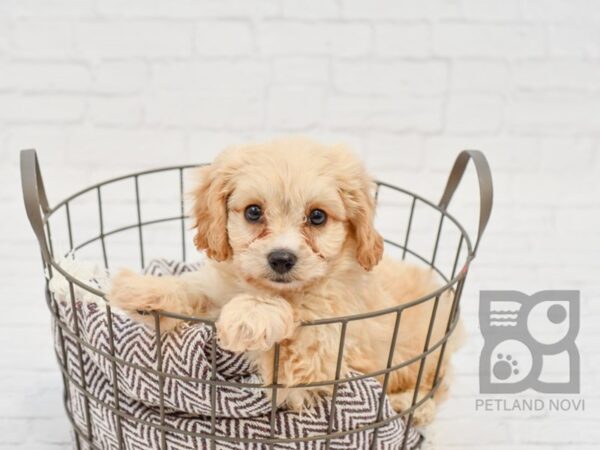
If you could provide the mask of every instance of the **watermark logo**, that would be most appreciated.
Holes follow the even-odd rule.
[[[566,394],[578,394],[580,390],[580,359],[575,340],[579,331],[580,317],[580,291],[568,290],[542,291],[529,295],[516,291],[490,291],[481,291],[479,317],[481,331],[484,338],[484,344],[480,357],[480,369],[479,374],[480,394],[515,394],[531,389],[541,393]]]

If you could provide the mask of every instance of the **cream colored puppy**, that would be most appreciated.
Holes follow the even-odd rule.
[[[123,270],[114,278],[109,301],[133,313],[140,310],[160,310],[205,317],[217,317],[218,342],[225,349],[249,354],[266,384],[272,382],[274,343],[281,343],[278,382],[286,386],[334,379],[341,327],[339,323],[299,327],[303,321],[370,312],[396,306],[430,293],[439,287],[431,272],[383,257],[383,239],[373,227],[375,206],[373,193],[374,185],[357,157],[342,146],[325,146],[309,140],[295,138],[244,146],[225,151],[210,166],[200,169],[200,181],[194,192],[195,245],[206,252],[209,262],[196,272],[179,277],[150,277]],[[365,373],[385,369],[396,317],[394,313],[348,323],[341,374],[353,369]],[[432,300],[403,311],[393,363],[397,364],[421,354],[432,311]],[[417,361],[392,373],[387,386],[394,409],[401,411],[411,406],[419,365]],[[310,405],[317,393],[330,393],[330,387],[309,389],[289,388],[278,393],[278,401],[295,410]],[[444,333],[451,308],[451,296],[445,293],[440,300],[431,342],[437,342]],[[419,398],[431,389],[438,358],[434,352],[425,366]],[[416,410],[415,422],[425,424],[433,418],[436,400],[432,399]],[[161,329],[166,330],[177,324],[174,319],[162,318]]]

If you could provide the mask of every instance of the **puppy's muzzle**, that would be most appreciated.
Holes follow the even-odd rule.
[[[271,252],[267,255],[267,259],[269,264],[273,271],[279,274],[284,274],[290,271],[294,266],[296,264],[297,258],[295,254],[289,251],[282,249],[278,249]]]

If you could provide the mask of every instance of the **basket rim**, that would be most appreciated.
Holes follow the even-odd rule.
[[[447,277],[421,255],[395,242],[384,238],[384,242],[413,255],[438,273],[444,281],[443,285],[427,294],[396,306],[363,313],[317,319],[302,322],[299,326],[311,326],[335,323],[343,323],[400,312],[405,309],[427,301],[438,296],[450,289],[465,277],[471,262],[476,256],[469,236],[462,224],[450,213],[445,209],[420,195],[409,190],[384,181],[374,179],[377,188],[376,196],[382,186],[391,190],[402,193],[412,198],[414,202],[419,201],[434,209],[441,214],[441,219],[447,218],[455,225],[460,233],[460,239],[466,243],[467,254],[463,265],[452,278]],[[144,170],[110,178],[88,186],[58,202],[43,215],[43,225],[48,227],[50,218],[63,207],[68,207],[69,203],[79,197],[107,185],[128,179],[136,179],[142,176],[165,172],[190,170],[210,165],[209,163],[200,163],[160,167]],[[76,277],[61,266],[51,250],[50,261],[50,266],[57,271],[70,282],[109,303],[106,292],[87,283]],[[168,221],[184,219],[188,216],[184,215],[153,220],[117,228],[100,234],[72,248],[71,251],[75,251],[90,243],[101,239],[106,236],[141,226]],[[159,311],[161,316],[177,319],[214,325],[217,319],[209,319],[193,316],[183,315],[166,311]]]

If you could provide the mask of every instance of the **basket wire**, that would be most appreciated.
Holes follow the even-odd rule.
[[[68,237],[68,252],[76,252],[99,240],[103,265],[109,269],[107,237],[130,230],[137,230],[140,267],[144,268],[147,260],[144,244],[144,229],[150,225],[176,221],[180,222],[181,260],[187,261],[184,172],[192,170],[200,165],[186,165],[154,169],[115,178],[93,185],[74,194],[50,208],[48,203],[35,150],[23,150],[21,154],[22,185],[26,210],[40,247],[46,278],[45,297],[59,341],[57,356],[64,383],[63,403],[73,429],[76,448],[101,449],[94,440],[90,402],[98,404],[115,414],[118,449],[125,449],[122,420],[145,424],[159,430],[162,450],[167,448],[166,433],[175,433],[207,439],[214,450],[218,442],[238,442],[267,445],[270,449],[277,445],[321,440],[328,450],[332,439],[367,430],[373,430],[371,449],[377,449],[378,430],[391,421],[403,420],[407,430],[411,426],[415,410],[436,393],[444,379],[441,370],[448,340],[458,323],[460,300],[470,264],[474,257],[491,213],[493,194],[490,170],[484,155],[480,151],[466,150],[458,155],[440,202],[436,204],[408,190],[383,182],[377,182],[376,201],[380,196],[381,189],[388,189],[409,199],[410,206],[403,243],[384,237],[387,245],[400,251],[403,260],[409,256],[428,266],[440,276],[444,283],[440,288],[426,295],[388,309],[341,317],[329,317],[302,323],[303,327],[339,325],[339,344],[334,379],[299,384],[286,389],[326,386],[332,386],[331,410],[326,434],[287,439],[275,436],[275,417],[278,389],[285,387],[277,382],[281,346],[276,343],[274,350],[272,383],[268,385],[216,380],[216,329],[214,320],[198,317],[190,317],[165,311],[152,311],[156,344],[156,369],[150,369],[115,356],[113,320],[110,304],[106,301],[105,306],[108,321],[109,353],[98,349],[82,339],[75,304],[75,286],[106,300],[106,293],[71,274],[58,263],[53,246],[51,219],[64,210]],[[133,416],[122,410],[118,382],[113,383],[113,403],[104,402],[88,391],[83,362],[83,347],[110,360],[113,379],[117,380],[118,366],[128,366],[154,375],[158,378],[160,423],[155,424]],[[233,438],[216,434],[216,387],[221,385],[270,389],[272,405],[270,417],[271,438]],[[207,325],[212,328],[211,357],[212,374],[208,379],[199,379],[164,372],[160,335],[160,317],[167,317]],[[341,371],[348,325],[355,321],[364,320],[383,315],[394,315],[394,324],[385,368],[372,372],[341,377]],[[207,434],[175,429],[165,423],[164,384],[167,377],[210,384],[211,406],[211,432]],[[376,420],[371,424],[344,431],[335,431],[333,421],[339,385],[368,377],[380,377],[382,385]],[[175,173],[178,179],[179,215],[143,221],[139,178],[166,172]],[[474,163],[478,177],[480,192],[480,211],[477,235],[474,246],[463,226],[446,210],[470,160]],[[394,355],[404,310],[425,303],[432,302],[431,315],[421,354],[394,364]],[[125,180],[133,180],[136,219],[134,223],[109,230],[105,228],[103,187]],[[390,374],[412,364],[419,364],[414,392],[410,408],[387,418],[383,418],[383,407]],[[71,208],[74,200],[94,191],[98,210],[98,235],[78,243],[74,242]],[[425,206],[439,214],[432,254],[429,258],[411,247],[414,217],[419,206]],[[68,280],[71,305],[74,312],[72,325],[65,323],[59,315],[56,301],[48,286],[55,270]],[[437,265],[438,252],[444,224],[452,225],[459,235],[450,271],[445,273]],[[430,341],[441,295],[449,289],[452,293],[452,302],[443,337],[435,342]],[[69,391],[74,386],[83,396],[86,428],[76,423]],[[65,350],[65,334],[76,343],[80,382],[73,377]],[[434,352],[438,353],[433,379],[426,394],[420,396],[426,359]],[[409,433],[405,433],[402,450],[406,445]]]

